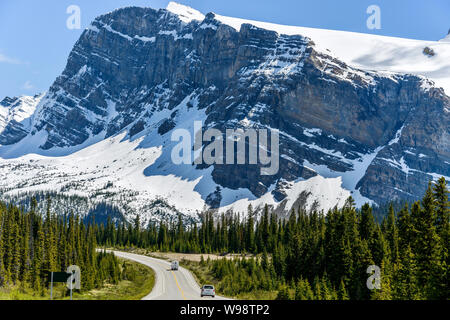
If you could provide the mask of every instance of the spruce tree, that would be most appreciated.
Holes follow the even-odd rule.
[[[339,285],[338,296],[338,300],[349,300],[348,292],[347,292],[344,281],[342,278]]]
[[[397,262],[399,258],[399,233],[396,221],[396,217],[394,209],[392,203],[391,203],[389,207],[388,215],[386,221],[386,238],[389,244],[390,251],[393,262]]]
[[[447,182],[444,177],[441,177],[436,183],[433,188],[435,201],[436,213],[436,218],[437,224],[436,222],[437,232],[442,236],[448,236],[450,213],[450,203],[448,199],[448,194],[449,192],[447,186]]]
[[[373,216],[372,209],[368,203],[367,203],[361,208],[360,219],[360,226],[359,230],[360,232],[361,238],[365,240],[369,240],[373,238],[372,237],[375,231],[375,221]]]
[[[417,277],[419,286],[425,289],[427,296],[431,298],[438,296],[439,288],[438,280],[444,271],[441,262],[441,244],[435,227],[436,218],[435,205],[431,181],[422,201],[422,209],[418,201],[414,204],[412,209],[413,231],[413,243],[414,255],[416,259],[416,263],[418,270]]]
[[[18,283],[21,267],[21,253],[22,237],[20,231],[20,227],[18,221],[14,221],[14,223],[12,227],[13,228],[13,232],[12,234],[13,238],[12,251],[12,256],[10,270],[11,283],[16,284]]]
[[[253,213],[250,207],[249,209],[249,215],[247,220],[246,233],[246,250],[251,253],[255,253],[255,241],[254,222]]]
[[[405,248],[402,248],[402,252],[400,256],[400,259],[397,270],[394,275],[393,292],[393,298],[399,300],[412,300],[420,297],[419,296],[418,293],[420,289],[418,285],[416,276],[417,272],[416,259],[415,259],[409,243]]]

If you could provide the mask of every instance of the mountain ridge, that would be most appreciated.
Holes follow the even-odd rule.
[[[420,76],[359,69],[317,49],[315,40],[299,35],[286,35],[245,23],[241,24],[239,31],[221,21],[223,17],[210,13],[202,20],[192,19],[201,15],[195,11],[174,13],[173,3],[167,11],[133,7],[119,9],[99,17],[85,31],[70,54],[66,68],[37,107],[30,133],[18,143],[12,140],[0,146],[3,167],[0,176],[4,176],[18,162],[34,175],[30,187],[24,182],[31,177],[16,174],[6,182],[13,187],[8,192],[39,190],[47,186],[71,193],[83,188],[88,195],[97,197],[100,189],[99,201],[108,198],[113,202],[129,194],[132,215],[145,209],[152,199],[162,196],[182,212],[193,214],[207,208],[244,211],[249,203],[258,208],[265,203],[271,204],[283,214],[294,206],[324,210],[343,205],[348,196],[353,195],[360,204],[367,201],[381,202],[390,198],[414,198],[421,195],[427,181],[440,174],[449,176],[448,114],[449,98],[430,81]],[[277,130],[281,136],[280,173],[273,177],[257,177],[258,166],[175,166],[170,164],[170,133],[177,128],[193,130],[193,121],[204,121],[204,128],[263,128]],[[425,131],[421,125],[423,119],[434,126]],[[61,177],[50,177],[51,166]],[[148,220],[158,214],[149,209]],[[86,163],[68,164],[83,159]],[[111,187],[103,189],[113,179]]]

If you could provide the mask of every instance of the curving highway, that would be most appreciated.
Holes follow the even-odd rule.
[[[117,251],[111,251],[118,257],[123,258],[137,262],[147,266],[153,269],[155,273],[155,284],[152,292],[147,296],[142,299],[145,300],[196,300],[213,299],[210,297],[200,298],[200,288],[190,272],[184,268],[180,267],[178,271],[171,271],[170,263],[166,261],[146,256],[123,252]],[[216,296],[215,299],[222,300],[227,300],[225,297]]]

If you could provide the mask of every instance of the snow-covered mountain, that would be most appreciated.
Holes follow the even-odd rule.
[[[106,202],[121,208],[130,216],[140,212],[144,219],[164,219],[179,213],[193,217],[201,210],[208,209],[245,211],[250,203],[256,209],[267,203],[283,214],[296,207],[327,210],[340,205],[351,195],[361,204],[366,201],[382,202],[398,198],[415,199],[422,195],[428,181],[441,175],[450,176],[450,101],[446,93],[450,91],[450,41],[419,41],[337,31],[283,26],[202,13],[174,2],[166,9],[129,7],[117,10],[97,18],[75,44],[65,69],[42,99],[38,97],[19,113],[8,99],[3,100],[0,112],[0,186],[4,197],[45,190],[86,197],[93,203]],[[186,129],[194,134],[194,121],[203,121],[203,129],[253,128],[274,130],[280,134],[280,170],[276,176],[260,176],[260,165],[175,165],[171,160],[172,149],[177,143],[171,141],[171,133],[177,129]],[[431,49],[434,55],[424,54],[425,47]]]
[[[32,126],[31,118],[35,112],[37,105],[45,94],[41,94],[34,96],[27,96],[11,98],[7,97],[0,102],[0,144],[12,144],[19,141],[29,133]]]
[[[440,41],[428,41],[408,39],[375,35],[351,32],[282,25],[270,23],[223,16],[215,14],[215,19],[234,28],[238,32],[243,24],[250,24],[263,29],[275,31],[280,34],[291,35],[301,35],[314,40],[316,50],[327,53],[344,62],[358,68],[386,73],[408,73],[426,77],[434,81],[436,86],[444,88],[447,94],[450,95],[450,44],[450,34]],[[194,19],[203,20],[204,16],[200,12],[173,2],[168,5],[168,10],[178,14],[186,21],[190,21]],[[427,59],[423,52],[424,47],[428,47],[436,52],[436,56],[431,59]]]

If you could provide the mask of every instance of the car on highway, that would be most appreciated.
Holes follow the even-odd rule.
[[[179,267],[179,262],[177,261],[173,261],[171,264],[171,270],[174,271],[178,271]]]
[[[215,290],[214,286],[210,285],[204,285],[201,290],[201,297],[209,296],[213,298],[215,298]]]

